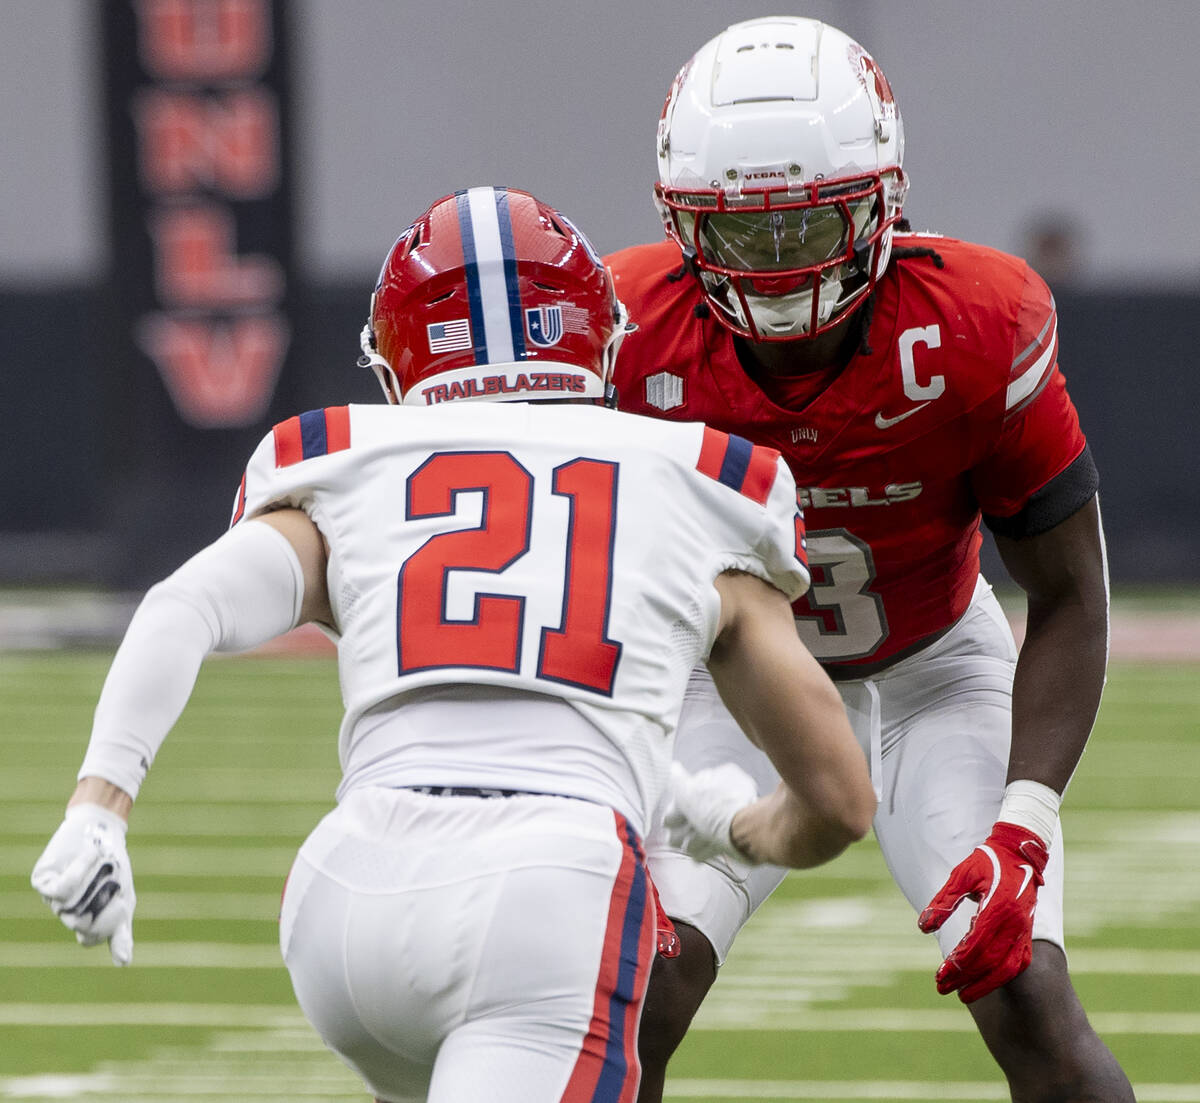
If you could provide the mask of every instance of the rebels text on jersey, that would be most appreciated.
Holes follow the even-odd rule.
[[[627,337],[614,373],[622,409],[672,419],[698,420],[780,450],[794,473],[805,515],[813,587],[795,606],[799,635],[823,663],[864,669],[898,656],[951,625],[967,608],[978,576],[981,512],[994,527],[1026,515],[1031,500],[1055,480],[1071,483],[1068,493],[1057,493],[1039,528],[1014,529],[1016,536],[1046,529],[1083,505],[1094,492],[1094,469],[1057,361],[1057,317],[1048,287],[1022,260],[987,248],[932,235],[899,235],[896,245],[931,245],[940,258],[894,259],[875,293],[867,353],[859,350],[843,369],[793,401],[784,388],[769,397],[741,368],[730,332],[709,315],[696,280],[681,274],[679,250],[672,241],[629,248],[606,258],[636,330]]]

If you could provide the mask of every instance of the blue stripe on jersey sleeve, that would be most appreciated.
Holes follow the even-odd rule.
[[[736,491],[742,490],[754,446],[744,438],[730,434],[728,447],[722,462],[718,480]]]
[[[328,448],[325,413],[324,409],[318,409],[301,414],[299,419],[301,431],[302,453],[304,459],[327,454]]]

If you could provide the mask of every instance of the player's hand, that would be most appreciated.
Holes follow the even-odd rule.
[[[133,954],[132,920],[136,901],[130,862],[125,843],[126,822],[118,815],[96,804],[82,803],[72,806],[35,865],[30,879],[33,887],[83,946],[91,946],[107,940],[114,965],[129,965]]]
[[[730,833],[733,817],[738,811],[758,798],[757,785],[748,773],[732,762],[690,773],[676,761],[671,766],[671,801],[663,821],[668,843],[700,862],[718,856],[731,857],[743,862],[748,859],[733,844]]]
[[[1043,883],[1043,872],[1049,856],[1045,843],[1027,829],[1005,822],[996,822],[989,837],[953,870],[946,882],[917,919],[920,930],[927,933],[937,931],[965,898],[980,902],[967,933],[947,957],[936,974],[937,989],[943,995],[956,990],[964,1003],[971,1003],[1013,979],[1029,965],[1032,957],[1032,926],[1038,889]]]

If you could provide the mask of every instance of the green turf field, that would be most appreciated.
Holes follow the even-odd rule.
[[[0,1100],[117,1100],[127,1103],[364,1100],[357,1081],[324,1051],[296,1009],[276,943],[276,919],[282,882],[300,839],[329,806],[338,773],[334,737],[340,712],[334,666],[324,659],[215,659],[203,671],[193,702],[163,750],[136,806],[130,838],[138,895],[134,967],[112,968],[105,949],[80,950],[28,886],[29,869],[61,816],[108,660],[107,654],[0,654]],[[1008,1094],[960,1003],[933,990],[936,952],[887,876],[874,843],[867,840],[827,867],[792,876],[747,927],[673,1067],[667,1095],[674,1101],[729,1100],[1005,1100]],[[1094,1022],[1128,1070],[1142,1102],[1200,1100],[1200,666],[1118,664],[1113,667],[1099,723],[1063,813],[1068,840],[1068,932],[1074,976]]]

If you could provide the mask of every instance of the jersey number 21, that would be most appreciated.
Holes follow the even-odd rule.
[[[429,457],[407,480],[405,509],[407,519],[454,516],[457,493],[482,492],[482,518],[478,527],[438,533],[407,558],[399,571],[397,621],[399,674],[439,667],[484,668],[518,673],[521,667],[525,597],[478,593],[471,620],[450,620],[445,616],[448,579],[456,569],[499,574],[529,552],[534,496],[534,477],[508,452],[438,452]],[[559,625],[540,628],[535,677],[611,696],[622,645],[608,637],[618,464],[578,457],[553,469],[552,494],[569,499],[570,509],[563,568],[563,608]]]

